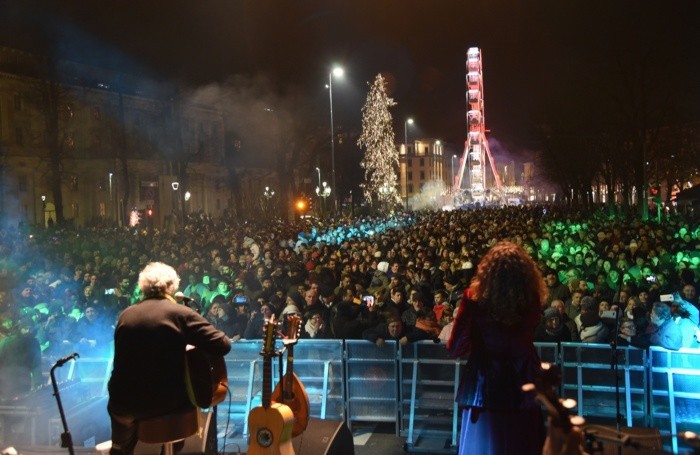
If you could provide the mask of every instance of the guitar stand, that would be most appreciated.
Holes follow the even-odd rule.
[[[278,357],[278,365],[280,389],[282,393],[282,396],[284,396],[284,382],[282,379],[284,375],[284,369],[283,364],[282,357],[284,353],[287,349],[285,345],[281,350],[277,351],[276,350],[275,356]]]

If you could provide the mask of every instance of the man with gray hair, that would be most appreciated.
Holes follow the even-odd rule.
[[[148,419],[189,410],[194,408],[188,397],[185,376],[185,348],[189,344],[211,355],[224,355],[230,351],[231,346],[229,338],[195,311],[183,305],[178,304],[173,296],[178,290],[180,279],[173,267],[159,262],[151,262],[139,274],[138,285],[144,296],[142,301],[125,309],[120,315],[114,332],[114,358],[113,369],[109,385],[109,400],[108,407],[112,429],[112,454],[132,454],[137,442],[137,427],[139,420]]]

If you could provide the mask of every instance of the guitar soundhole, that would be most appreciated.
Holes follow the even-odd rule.
[[[263,428],[257,431],[256,438],[257,442],[259,446],[267,448],[271,446],[273,442],[273,435],[271,431],[267,428]]]

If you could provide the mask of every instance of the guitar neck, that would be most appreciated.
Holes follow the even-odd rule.
[[[288,346],[287,351],[287,368],[286,373],[284,379],[284,399],[291,399],[293,396],[292,387],[293,389],[293,361],[294,355],[293,353],[294,349],[293,344]]]
[[[262,395],[262,404],[265,409],[269,408],[271,404],[271,371],[272,355],[266,354],[263,360],[263,372]]]

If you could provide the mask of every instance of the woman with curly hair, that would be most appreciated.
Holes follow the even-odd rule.
[[[541,454],[546,434],[540,406],[531,395],[521,391],[522,384],[532,382],[540,368],[540,362],[533,344],[535,330],[541,315],[542,305],[547,296],[547,288],[532,258],[518,245],[505,241],[497,244],[484,256],[458,308],[447,348],[454,357],[469,355],[461,377],[456,399],[462,411],[462,417],[459,454]]]

